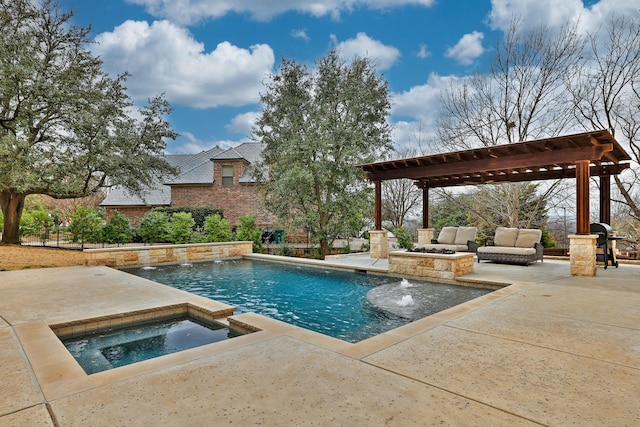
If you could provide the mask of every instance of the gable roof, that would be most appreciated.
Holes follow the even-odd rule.
[[[164,156],[166,161],[172,166],[178,169],[178,174],[174,176],[169,176],[159,179],[140,195],[135,194],[123,187],[116,187],[111,190],[99,206],[166,206],[171,205],[171,185],[211,184],[213,180],[213,162],[223,160],[244,160],[250,164],[260,160],[263,147],[261,143],[247,142],[226,150],[216,146],[208,150],[195,154],[170,154]],[[251,168],[246,168],[245,172],[240,179],[240,183],[249,183],[254,181],[251,176]]]

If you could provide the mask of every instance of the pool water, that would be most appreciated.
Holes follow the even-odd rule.
[[[336,270],[252,260],[234,260],[146,268],[125,269],[130,273],[195,294],[235,306],[235,313],[253,312],[350,342],[357,342],[409,323],[416,319],[374,306],[367,299],[367,292],[384,285],[399,285],[402,280],[392,277],[344,272]],[[456,298],[438,298],[442,303],[428,310],[419,310],[423,317],[486,294],[491,290],[458,286],[412,281],[413,287],[431,286],[429,296],[443,291]],[[418,297],[412,303],[423,305]]]
[[[185,318],[171,319],[101,333],[97,332],[86,336],[62,339],[63,343],[87,374],[91,374],[188,349],[228,339],[243,334],[220,324],[210,324],[206,326],[186,317]]]

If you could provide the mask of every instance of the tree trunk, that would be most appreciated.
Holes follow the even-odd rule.
[[[328,254],[329,256],[330,250],[330,246],[327,238],[321,238],[320,241],[320,254],[322,259],[325,259]]]
[[[20,244],[20,235],[19,231],[20,221],[24,206],[26,195],[22,194],[16,194],[5,190],[5,191],[0,192],[0,207],[1,207],[4,219],[4,226],[2,236],[2,244]]]

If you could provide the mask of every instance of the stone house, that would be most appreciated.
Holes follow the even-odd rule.
[[[225,218],[233,225],[238,224],[238,218],[247,214],[256,214],[256,222],[259,228],[274,228],[278,225],[277,218],[266,211],[263,197],[257,190],[256,183],[252,176],[252,166],[261,160],[262,147],[260,143],[247,142],[228,149],[222,149],[217,146],[197,154],[189,155],[166,155],[166,160],[179,171],[177,175],[160,180],[140,195],[135,195],[123,188],[113,188],[99,206],[105,207],[108,215],[115,210],[127,216],[134,225],[151,209],[157,207],[203,206],[221,209]]]

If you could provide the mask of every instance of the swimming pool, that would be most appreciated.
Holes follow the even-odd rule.
[[[373,289],[386,285],[391,288],[396,283],[399,287],[402,280],[392,277],[344,272],[336,270],[251,260],[234,260],[230,261],[198,263],[186,266],[176,265],[128,269],[124,271],[186,291],[235,306],[235,313],[253,312],[350,342],[357,342],[409,323],[415,319],[377,308],[367,300],[367,293]],[[412,282],[414,288],[425,290],[430,287],[425,293],[428,300],[439,300],[437,307],[420,311],[423,317],[491,292],[490,290],[422,282]],[[416,296],[413,303],[426,307],[425,301]],[[443,297],[431,298],[442,293],[449,295]],[[404,302],[399,299],[398,304],[407,304],[406,297]]]

